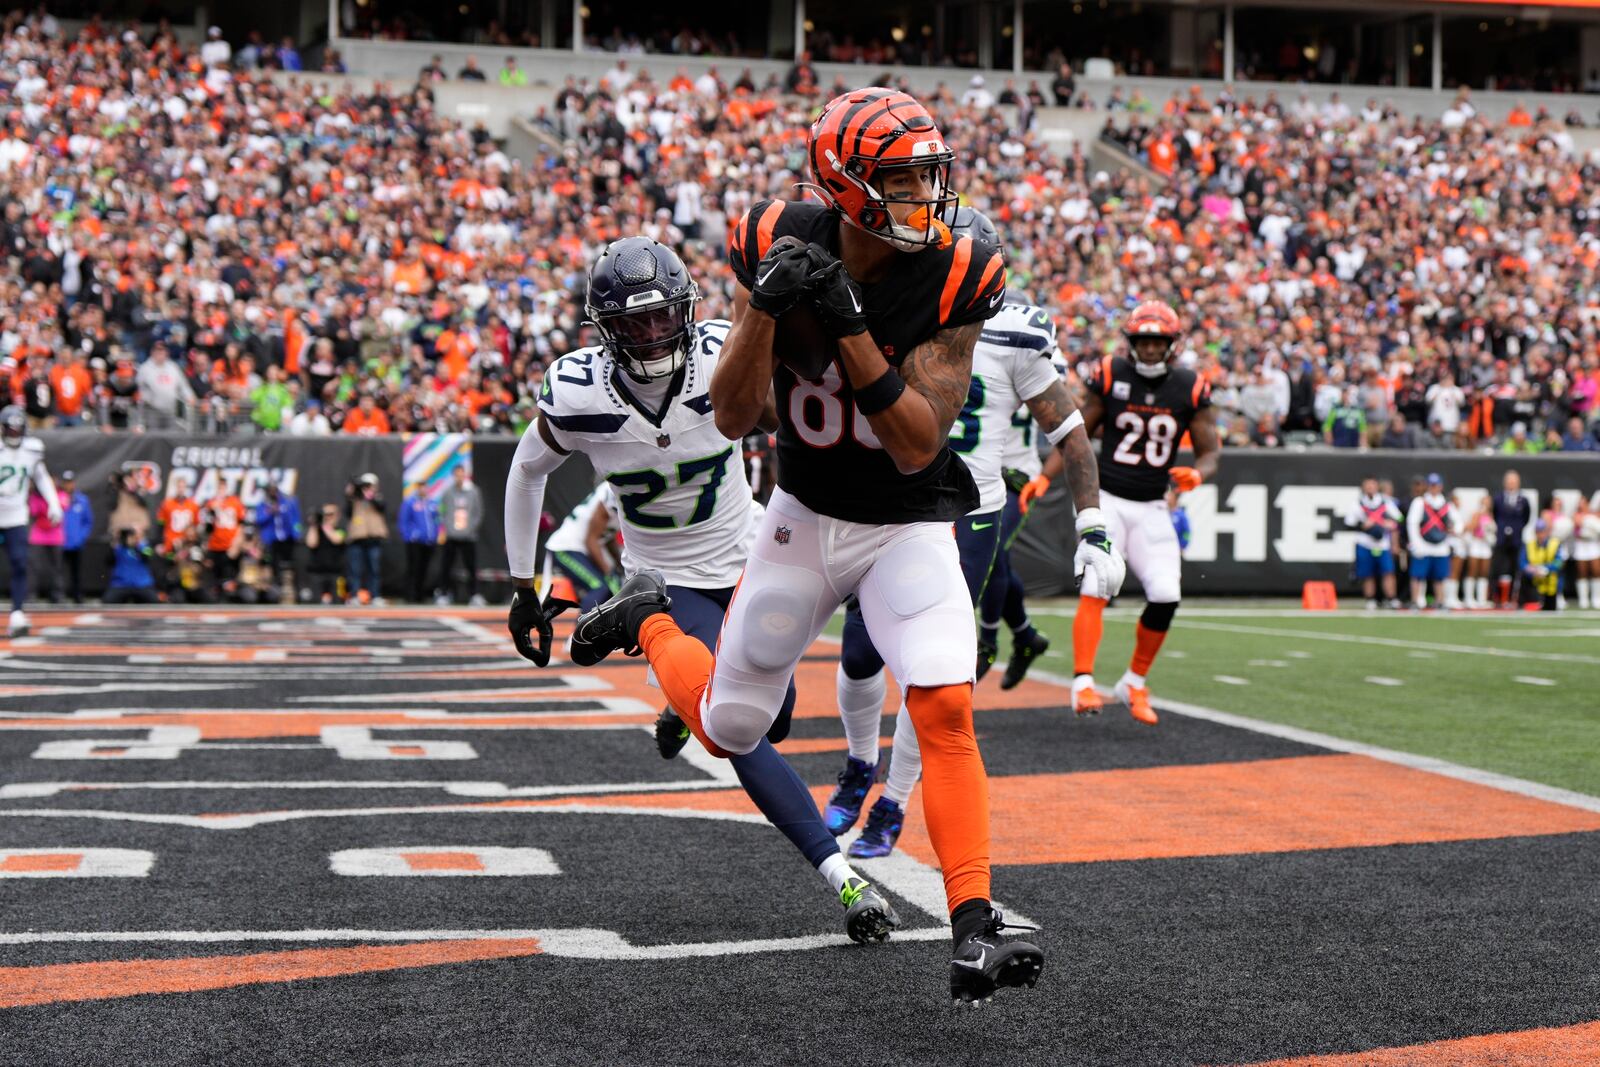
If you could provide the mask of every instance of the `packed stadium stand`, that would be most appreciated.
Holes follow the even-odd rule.
[[[293,51],[184,44],[166,33],[88,26],[52,34],[37,19],[10,22],[0,59],[11,100],[0,158],[9,187],[0,236],[17,269],[6,282],[2,373],[36,425],[173,426],[212,431],[520,431],[547,361],[581,341],[582,272],[605,241],[640,231],[682,248],[704,291],[703,316],[725,315],[731,277],[722,260],[728,223],[762,196],[798,197],[804,128],[831,87],[826,72],[803,60],[768,78],[679,65],[669,76],[612,55],[602,75],[547,84],[509,139],[445,114],[434,98],[468,84],[430,63],[406,81],[292,75]],[[1212,380],[1230,444],[1334,441],[1334,427],[1359,422],[1358,444],[1404,447],[1588,448],[1600,373],[1600,169],[1585,149],[1581,96],[1564,116],[1516,103],[1503,116],[1481,111],[1468,90],[1445,96],[1437,117],[1411,116],[1377,90],[1320,93],[1196,84],[1159,93],[1132,79],[1078,83],[1058,98],[973,79],[922,91],[943,122],[964,132],[956,188],[999,223],[1010,245],[1011,288],[1052,308],[1073,362],[1098,359],[1136,301],[1154,296],[1176,304],[1192,325],[1182,357]],[[360,396],[374,396],[377,417],[358,413]]]

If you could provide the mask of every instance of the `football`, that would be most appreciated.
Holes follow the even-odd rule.
[[[800,378],[810,380],[820,379],[838,355],[837,341],[825,332],[819,319],[809,300],[804,300],[778,318],[776,323],[773,350],[778,359]]]

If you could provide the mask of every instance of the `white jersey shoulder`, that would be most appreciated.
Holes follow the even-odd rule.
[[[15,447],[0,442],[0,529],[27,525],[29,521],[28,503],[30,491],[35,483],[37,471],[44,461],[44,447],[42,442],[33,437],[24,437]]]
[[[971,470],[981,495],[977,513],[993,512],[1002,506],[1006,497],[1002,473],[1011,439],[1020,432],[1032,440],[1032,422],[1029,416],[1020,427],[1014,424],[1022,403],[1042,393],[1059,378],[1051,359],[1057,351],[1054,322],[1046,311],[1028,304],[1005,304],[995,316],[986,322],[974,350],[972,375],[967,402],[950,435],[950,447],[961,456]],[[1036,455],[1031,464],[1017,464],[1032,474],[1040,467]]]
[[[669,583],[694,588],[722,588],[735,585],[746,559],[745,543],[751,518],[751,499],[740,443],[728,440],[717,430],[710,404],[709,383],[730,325],[723,319],[696,323],[695,339],[673,393],[657,406],[639,401],[639,391],[602,348],[589,348],[561,357],[548,369],[538,405],[561,447],[586,454],[599,477],[612,486],[623,533],[623,565],[630,572],[648,568],[661,570]]]

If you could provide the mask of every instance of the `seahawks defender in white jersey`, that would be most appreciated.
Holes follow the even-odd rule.
[[[999,547],[980,604],[978,680],[982,680],[995,661],[998,649],[998,631],[1002,619],[1011,631],[1011,655],[999,686],[1005,691],[1019,685],[1029,667],[1049,648],[1049,640],[1033,627],[1026,613],[1023,582],[1011,565],[1010,551],[1032,504],[1064,470],[1064,457],[1060,451],[1052,451],[1048,463],[1041,458],[1038,437],[1031,411],[1024,405],[1014,414],[1007,429],[1002,460],[1002,474],[1007,496],[1001,514]],[[1070,372],[1056,344],[1054,325],[1050,322],[1048,338],[1054,369],[1065,382]]]
[[[590,271],[586,312],[603,343],[558,358],[545,376],[537,417],[520,440],[506,488],[507,553],[515,590],[507,624],[519,653],[541,667],[548,665],[553,621],[571,603],[547,598],[541,606],[534,589],[534,550],[546,479],[573,452],[582,452],[614,492],[623,534],[622,566],[635,577],[622,584],[617,597],[632,596],[644,573],[665,582],[672,616],[683,630],[713,650],[745,561],[754,505],[743,464],[741,442],[725,438],[716,428],[707,389],[730,324],[722,320],[694,321],[698,290],[677,253],[646,237],[631,237],[609,244]],[[900,921],[887,900],[852,870],[823,824],[809,790],[772,746],[787,734],[794,697],[792,680],[783,710],[755,751],[731,760],[740,781],[758,808],[816,867],[845,905],[847,933],[858,942],[883,941]],[[657,729],[675,737],[682,723],[671,715]],[[567,653],[580,666],[591,666],[574,644]]]
[[[58,525],[62,520],[62,510],[54,483],[45,466],[43,443],[26,435],[26,420],[21,408],[7,407],[0,415],[0,538],[9,561],[12,608],[9,619],[8,635],[12,637],[26,635],[30,623],[24,609],[27,592],[30,517],[29,490],[36,490],[45,502],[49,521]]]
[[[1098,482],[1090,443],[1083,433],[1067,436],[1083,423],[1055,365],[1056,331],[1048,312],[1029,304],[1009,303],[985,323],[974,351],[968,398],[949,435],[950,447],[969,468],[979,491],[979,506],[955,525],[962,568],[975,605],[983,597],[1001,541],[1007,491],[1002,472],[1005,448],[1020,403],[1039,423],[1050,443],[1064,450],[1079,508],[1078,527],[1085,545],[1098,523]],[[823,816],[831,833],[842,834],[854,825],[878,772],[880,723],[885,691],[883,662],[867,638],[859,612],[851,611],[846,618],[836,689],[850,752]],[[889,854],[901,832],[907,800],[921,772],[921,754],[909,716],[902,707],[895,726],[894,751],[882,793],[869,812],[863,831],[848,852],[853,857],[868,858]],[[986,656],[980,633],[978,676],[993,662],[993,645]],[[1122,564],[1111,551],[1119,575]]]

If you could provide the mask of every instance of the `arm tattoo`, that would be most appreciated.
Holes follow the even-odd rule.
[[[1058,444],[1065,464],[1065,471],[1078,511],[1099,506],[1099,489],[1098,470],[1090,440],[1086,432],[1075,428]],[[1077,408],[1069,390],[1060,382],[1055,382],[1043,393],[1028,400],[1027,406],[1046,435],[1064,423]]]
[[[1041,431],[1048,435],[1059,427],[1078,407],[1065,385],[1058,381],[1053,383],[1042,393],[1027,400],[1027,405],[1037,422]]]
[[[981,321],[939,331],[933,338],[914,348],[900,366],[899,371],[906,384],[927,400],[938,422],[941,437],[946,436],[966,401],[971,377],[972,355],[982,327]]]

